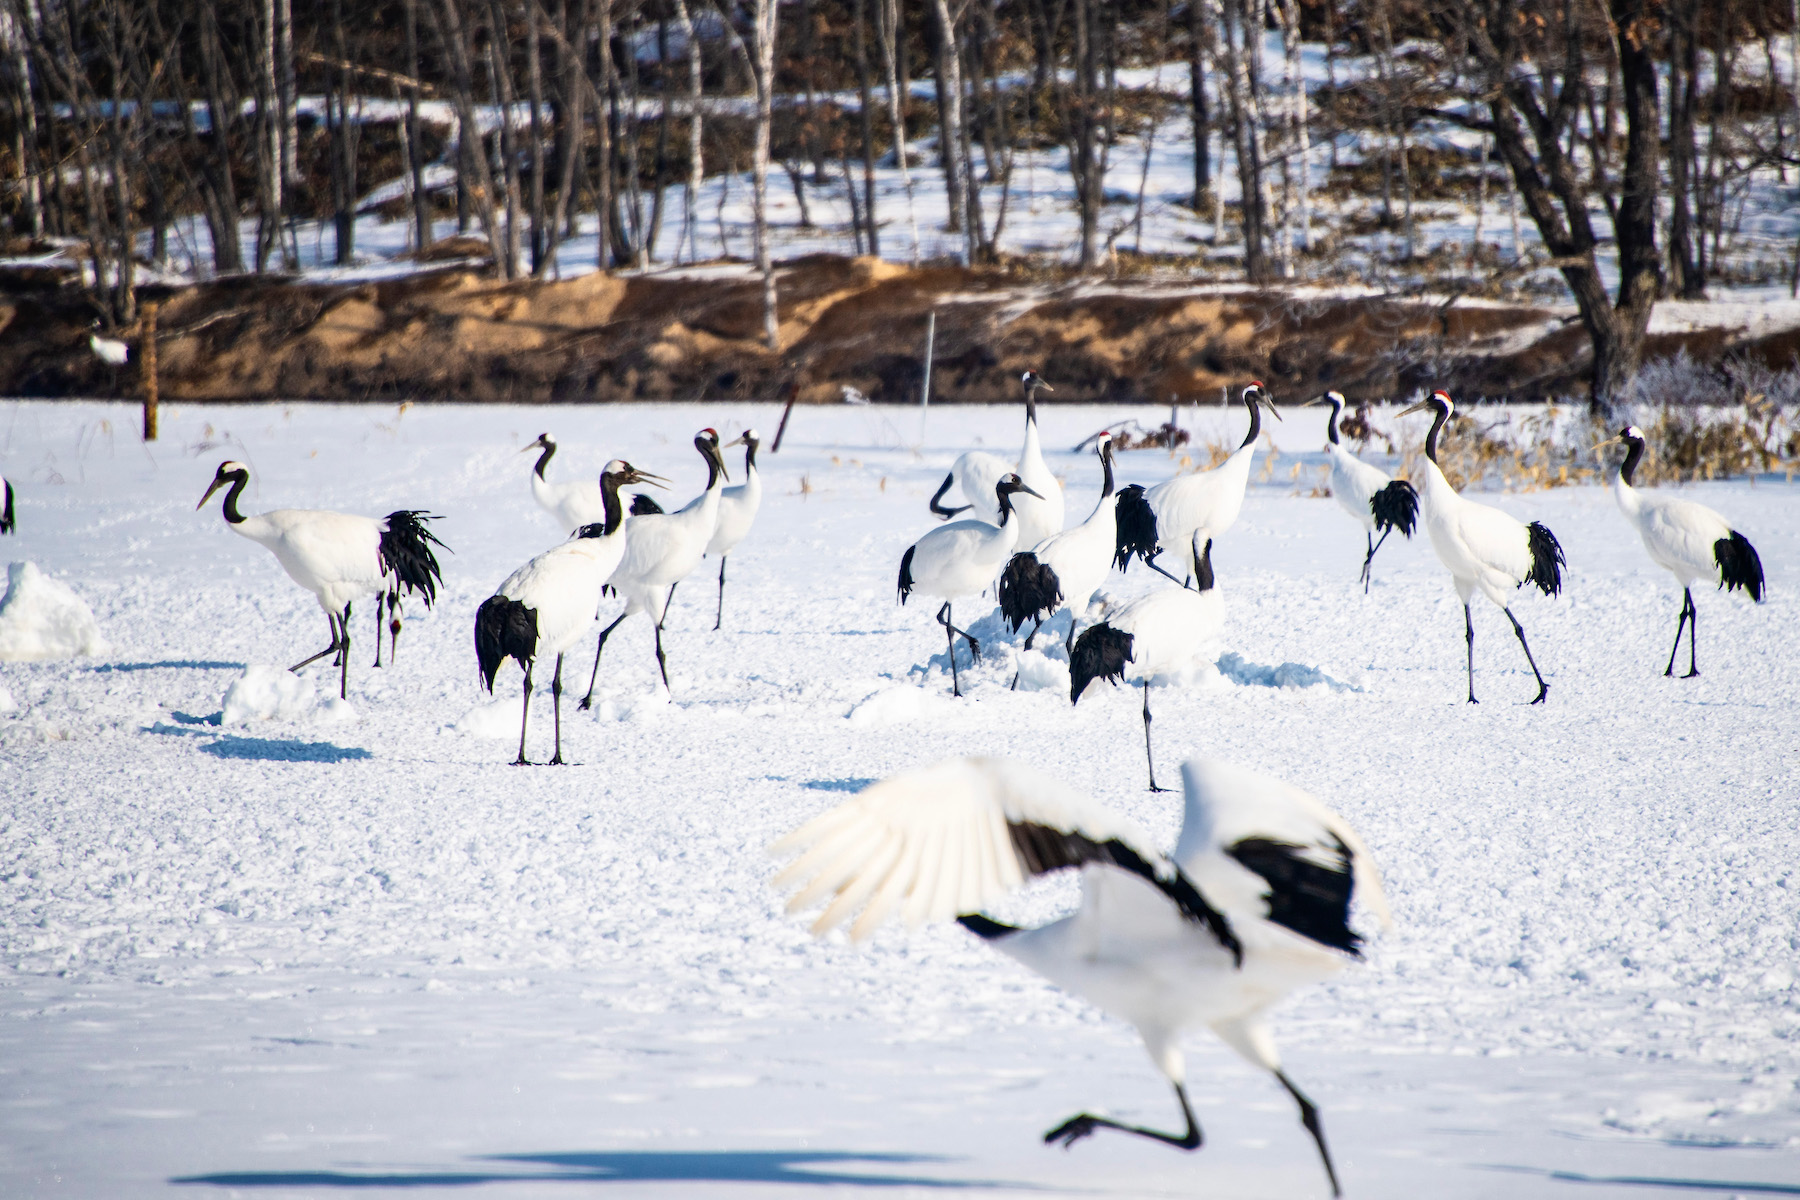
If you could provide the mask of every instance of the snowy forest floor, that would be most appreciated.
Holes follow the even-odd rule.
[[[1102,687],[1071,708],[1065,689],[1010,692],[1011,639],[996,637],[965,701],[952,701],[932,604],[894,604],[899,554],[933,524],[924,504],[958,451],[1017,446],[1019,408],[914,409],[799,408],[780,455],[762,454],[767,497],[756,530],[731,558],[723,632],[712,634],[713,564],[679,589],[668,629],[674,704],[660,697],[646,622],[628,621],[609,643],[596,714],[565,711],[566,768],[512,768],[520,676],[509,666],[492,701],[478,691],[469,634],[475,607],[514,566],[559,537],[531,500],[522,446],[547,427],[562,441],[552,478],[589,474],[613,454],[674,479],[680,501],[705,481],[692,432],[775,427],[772,406],[520,407],[168,406],[159,444],[138,446],[132,405],[0,405],[0,471],[19,488],[19,530],[1,549],[72,585],[92,606],[113,650],[100,658],[0,666],[0,949],[0,1191],[9,1197],[194,1195],[745,1196],[856,1194],[1326,1196],[1325,1177],[1285,1095],[1204,1034],[1190,1038],[1190,1085],[1208,1142],[1195,1156],[1104,1134],[1064,1154],[1038,1136],[1081,1108],[1161,1127],[1178,1116],[1130,1030],[1050,988],[955,927],[881,936],[868,948],[812,940],[769,888],[768,841],[878,777],[951,754],[1002,754],[1038,761],[1172,841],[1180,802],[1146,793],[1136,697]],[[1350,1196],[1800,1195],[1800,1007],[1797,1000],[1800,487],[1768,477],[1688,488],[1752,539],[1769,571],[1767,605],[1699,589],[1701,678],[1662,678],[1679,596],[1598,487],[1485,498],[1557,532],[1570,560],[1564,596],[1515,604],[1552,688],[1545,707],[1500,614],[1475,610],[1478,707],[1464,704],[1461,612],[1423,537],[1382,550],[1369,597],[1355,583],[1363,542],[1344,513],[1285,478],[1253,483],[1240,523],[1214,550],[1228,617],[1215,659],[1153,696],[1160,763],[1203,752],[1274,773],[1314,792],[1360,828],[1385,870],[1398,921],[1361,966],[1291,1000],[1275,1021],[1291,1075],[1317,1099]],[[316,603],[197,499],[228,456],[256,472],[243,507],[439,512],[446,585],[435,612],[412,605],[396,668],[369,669],[372,616],[357,614],[348,722],[338,710],[238,727],[221,724],[222,695],[250,664],[287,664],[323,644]],[[1122,415],[1157,424],[1168,409],[1045,408],[1044,441],[1079,521],[1099,491],[1095,460],[1066,449]],[[1324,419],[1292,409],[1271,435],[1311,484]],[[1072,901],[1072,885],[1035,889],[1004,915],[1040,921]],[[1122,482],[1164,479],[1174,462],[1153,450],[1122,456]],[[1207,410],[1196,440],[1237,439],[1242,414]],[[533,705],[532,755],[548,756],[548,694]],[[1123,597],[1163,582],[1139,568],[1107,585]]]

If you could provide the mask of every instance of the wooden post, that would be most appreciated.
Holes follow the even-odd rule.
[[[920,442],[921,446],[924,440],[930,397],[935,338],[935,309],[928,314],[927,344],[925,352],[924,371],[921,395],[921,407]]]
[[[139,351],[143,391],[143,411],[142,418],[143,440],[147,443],[158,439],[158,408],[159,396],[157,338],[158,303],[150,300],[143,307],[143,331],[141,335]]]
[[[773,454],[779,452],[792,409],[797,398],[797,384],[790,380],[783,389],[787,397],[786,402],[770,452]]]

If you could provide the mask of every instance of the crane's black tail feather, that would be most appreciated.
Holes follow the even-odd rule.
[[[1133,554],[1147,563],[1160,551],[1156,515],[1146,498],[1144,486],[1133,484],[1118,491],[1115,508],[1117,531],[1115,564],[1122,573],[1127,569]]]
[[[1126,665],[1133,660],[1133,635],[1119,631],[1108,624],[1103,623],[1086,629],[1076,641],[1070,656],[1071,702],[1076,704],[1091,681],[1096,678],[1106,679],[1116,684],[1123,679]]]
[[[476,653],[484,687],[491,693],[496,672],[506,658],[512,658],[525,670],[535,656],[538,635],[537,613],[518,600],[496,595],[485,600],[478,609],[474,632]]]
[[[384,573],[392,574],[403,589],[423,596],[428,609],[434,604],[437,587],[441,582],[440,567],[430,547],[444,545],[426,526],[426,522],[435,519],[432,515],[417,510],[401,510],[389,514],[379,542],[379,556]]]
[[[1418,508],[1418,495],[1412,484],[1404,479],[1395,479],[1371,497],[1370,506],[1377,530],[1383,532],[1396,527],[1409,539],[1415,531]]]
[[[0,489],[4,493],[0,500],[0,534],[7,534],[12,532],[15,523],[14,500],[14,491],[10,482],[0,479]]]
[[[1764,584],[1764,572],[1759,556],[1751,543],[1740,533],[1733,530],[1728,537],[1717,540],[1714,546],[1715,560],[1720,569],[1721,587],[1728,590],[1743,588],[1757,604],[1763,602]]]
[[[649,495],[642,493],[634,493],[632,498],[628,513],[634,516],[663,514],[665,510]]]
[[[1052,568],[1038,559],[1034,552],[1027,551],[1012,555],[1002,573],[998,589],[998,600],[1003,616],[1015,635],[1026,620],[1045,620],[1056,612],[1063,600],[1059,579]]]
[[[904,606],[914,587],[914,582],[911,571],[916,546],[908,548],[903,556],[898,577],[898,593],[899,603]]]
[[[1558,595],[1562,585],[1562,568],[1566,563],[1562,549],[1553,533],[1541,523],[1533,522],[1528,526],[1528,542],[1532,559],[1532,565],[1523,582],[1536,584],[1545,595]]]

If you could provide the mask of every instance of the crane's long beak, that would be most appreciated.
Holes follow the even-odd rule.
[[[1309,407],[1324,404],[1329,402],[1329,397],[1322,395],[1305,402],[1300,406]]]
[[[745,443],[745,438],[741,435],[731,441],[723,444],[720,448],[721,450],[735,447]]]
[[[1589,452],[1593,452],[1612,444],[1618,443],[1622,440],[1616,435],[1603,440],[1591,447]]]
[[[634,469],[630,479],[630,483],[648,483],[665,489],[670,486],[670,481],[662,477]]]
[[[1052,392],[1055,390],[1052,386],[1040,379],[1039,379],[1035,386],[1043,390]]]
[[[213,494],[227,481],[221,477],[215,477],[208,489],[196,506],[196,511],[204,507]]]
[[[1417,403],[1402,411],[1397,415],[1403,417],[1418,412],[1430,410],[1432,406],[1428,400]]]
[[[1021,484],[1017,490],[1024,493],[1040,499],[1044,498],[1041,493],[1036,492],[1035,490],[1028,486]]]
[[[1276,420],[1280,421],[1284,419],[1275,405],[1265,392],[1259,392],[1259,398],[1270,414],[1274,416]]]
[[[542,436],[521,448],[520,454],[525,454],[543,448],[544,444]]]

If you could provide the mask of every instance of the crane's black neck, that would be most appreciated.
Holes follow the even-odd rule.
[[[1195,570],[1196,591],[1203,594],[1213,589],[1215,585],[1215,573],[1209,557],[1213,541],[1209,538],[1202,553],[1197,556]]]
[[[1437,441],[1439,434],[1447,420],[1449,415],[1449,410],[1441,405],[1434,405],[1434,421],[1432,427],[1427,436],[1425,446],[1425,455],[1436,465],[1438,460],[1437,449]]]
[[[719,479],[721,472],[721,465],[716,452],[710,444],[703,439],[696,439],[696,447],[708,464],[709,476],[706,490],[711,491]]]
[[[545,442],[543,446],[543,450],[534,467],[534,472],[540,479],[544,479],[547,465],[556,452],[557,446],[552,442]]]
[[[223,514],[228,523],[234,525],[244,522],[246,518],[238,508],[239,497],[248,484],[249,475],[247,471],[237,471],[230,476],[233,481],[223,500]]]
[[[1024,393],[1026,409],[1026,419],[1027,427],[1037,423],[1037,415],[1035,401],[1035,394],[1037,387],[1036,382],[1025,382],[1024,387]]]
[[[605,473],[601,475],[600,484],[603,502],[604,522],[600,530],[600,536],[611,536],[616,533],[623,522],[624,516],[619,494],[625,480],[621,474]]]
[[[1243,400],[1249,411],[1250,424],[1246,437],[1240,445],[1240,449],[1252,446],[1259,437],[1261,429],[1261,417],[1256,392],[1246,391]]]
[[[756,468],[756,456],[760,442],[756,439],[747,439],[746,444],[746,476]]]
[[[1110,447],[1105,447],[1100,455],[1103,468],[1103,480],[1102,501],[1114,494],[1115,485]]]
[[[1645,449],[1645,444],[1642,439],[1627,439],[1628,453],[1620,469],[1620,478],[1628,486],[1633,485],[1633,474],[1642,459]]]
[[[999,527],[1004,528],[1014,511],[1010,491],[1001,487],[997,492],[997,497],[999,512]]]
[[[1334,446],[1341,444],[1338,425],[1342,407],[1341,403],[1334,398],[1329,399],[1330,407],[1327,430],[1329,442]]]

